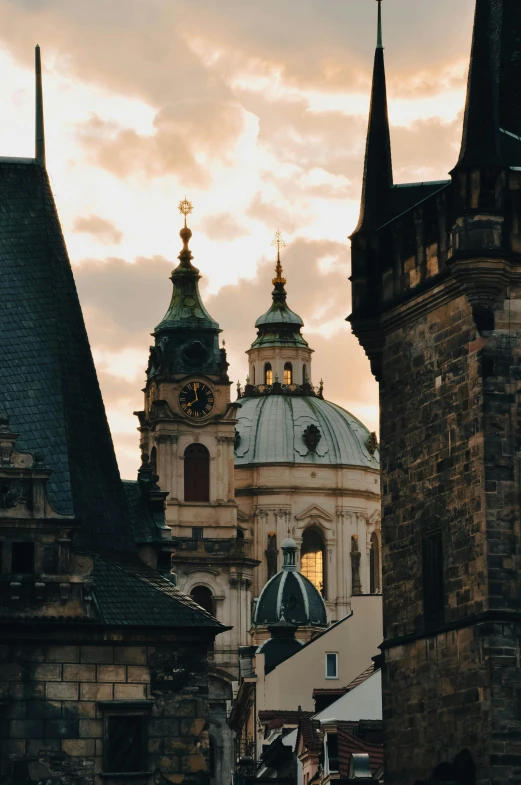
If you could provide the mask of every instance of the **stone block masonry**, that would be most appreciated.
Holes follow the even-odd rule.
[[[176,784],[208,781],[208,736],[207,729],[208,695],[205,646],[184,643],[161,646],[100,644],[96,645],[59,646],[7,645],[0,646],[0,696],[3,703],[0,770],[2,775],[23,777],[20,781],[30,782],[37,763],[39,777],[68,785],[92,785],[110,782],[111,778],[106,776],[107,717],[115,713],[119,716],[136,712],[145,718],[146,768],[136,782],[148,785],[171,782]]]

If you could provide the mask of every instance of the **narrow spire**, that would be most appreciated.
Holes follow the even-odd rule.
[[[378,4],[378,14],[377,37],[377,49],[383,49],[382,23],[382,19],[381,4],[382,0],[377,0]]]
[[[499,163],[501,156],[500,145],[498,91],[498,76],[493,47],[492,34],[494,29],[490,0],[477,0],[467,92],[462,142],[459,163],[469,165]]]
[[[280,230],[277,230],[275,234],[274,239],[271,244],[277,248],[277,261],[275,269],[276,274],[272,281],[274,285],[280,284],[284,286],[287,280],[282,276],[283,271],[280,258],[280,249],[286,247],[286,244],[282,237]]]
[[[385,218],[388,207],[390,189],[393,183],[391,149],[387,98],[382,29],[381,0],[377,0],[378,4],[377,43],[375,52],[370,110],[366,147],[360,217],[356,232],[375,229]]]
[[[179,202],[178,209],[180,214],[184,215],[184,226],[180,231],[180,236],[183,242],[183,248],[178,257],[180,261],[179,267],[184,268],[194,269],[191,264],[193,257],[189,247],[189,242],[192,236],[192,232],[187,225],[187,215],[191,214],[193,210],[193,204],[185,198],[185,199]]]
[[[35,158],[38,164],[44,168],[46,167],[45,139],[44,124],[43,97],[42,81],[41,58],[40,46],[36,44],[35,53],[35,75],[36,93],[35,108],[36,112],[35,117]]]

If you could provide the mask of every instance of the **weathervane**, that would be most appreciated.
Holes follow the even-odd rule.
[[[184,200],[180,201],[178,206],[179,212],[184,215],[185,226],[186,228],[186,223],[187,215],[191,214],[193,210],[193,206],[191,202],[187,200],[185,195]]]
[[[283,285],[286,283],[286,279],[282,277],[282,267],[280,259],[280,249],[286,247],[286,243],[282,238],[281,230],[277,230],[273,240],[271,244],[277,248],[277,262],[275,270],[276,271],[276,275],[272,282],[274,285],[278,283]]]

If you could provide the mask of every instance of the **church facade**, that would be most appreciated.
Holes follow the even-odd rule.
[[[521,321],[520,314],[521,190],[521,5],[514,0],[477,0],[461,152],[448,181],[398,185],[393,180],[380,17],[375,63],[360,220],[352,239],[352,326],[366,352],[380,387],[381,423],[384,632],[383,711],[385,727],[386,783],[449,782],[506,784],[518,781],[521,768],[521,720],[519,710],[521,603],[519,534],[521,525],[519,470]]]

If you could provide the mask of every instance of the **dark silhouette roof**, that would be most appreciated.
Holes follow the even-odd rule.
[[[521,141],[514,138],[521,136],[521,4],[516,0],[476,0],[476,7],[462,142],[459,164],[484,165],[502,162],[511,165],[518,164],[521,157]]]
[[[43,452],[45,466],[53,470],[48,486],[48,498],[58,512],[76,517],[81,523],[80,543],[110,550],[133,552],[135,547],[126,515],[126,505],[113,446],[75,285],[47,173],[37,162],[21,163],[0,158],[0,287],[3,296],[0,317],[2,348],[0,355],[0,407],[6,411],[12,428],[20,433],[19,444],[23,452]]]
[[[358,225],[355,232],[374,229],[384,221],[389,209],[389,190],[393,183],[391,148],[388,112],[384,55],[381,32],[381,3],[378,3],[378,38],[375,52],[369,121],[367,136],[360,215]]]

